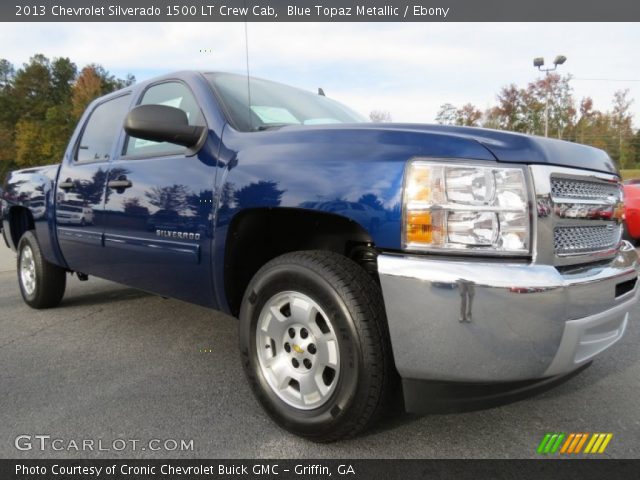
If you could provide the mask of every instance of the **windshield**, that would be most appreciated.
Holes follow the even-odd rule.
[[[286,125],[311,125],[341,123],[357,123],[366,121],[363,117],[340,103],[323,96],[285,85],[261,79],[250,78],[250,108],[247,77],[241,75],[217,73],[215,74],[206,74],[207,79],[218,94],[235,128],[241,131],[256,131]]]

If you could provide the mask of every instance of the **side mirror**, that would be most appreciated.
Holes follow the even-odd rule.
[[[125,118],[124,129],[128,135],[141,139],[159,142],[167,142],[184,146],[192,150],[203,143],[206,136],[206,127],[189,125],[186,113],[178,108],[162,105],[150,105],[137,106],[131,110]]]

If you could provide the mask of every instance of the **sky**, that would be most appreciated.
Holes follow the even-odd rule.
[[[251,23],[247,25],[250,74],[315,91],[321,86],[328,96],[345,103],[366,116],[372,110],[389,110],[394,121],[433,123],[440,105],[448,103],[460,106],[470,101],[482,110],[493,104],[500,88],[510,83],[523,86],[541,75],[532,65],[533,57],[543,56],[549,65],[558,53],[569,58],[558,72],[574,76],[571,82],[576,99],[591,95],[598,110],[609,110],[614,91],[628,88],[635,101],[632,107],[635,127],[640,127],[640,24],[626,23]],[[52,58],[66,55],[80,67],[97,62],[120,78],[131,72],[140,81],[175,70],[192,69],[246,73],[245,23],[0,23],[0,56],[19,66],[37,52]]]

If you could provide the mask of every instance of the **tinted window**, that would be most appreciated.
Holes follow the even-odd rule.
[[[140,105],[156,104],[174,107],[183,110],[186,114],[190,125],[206,126],[205,125],[201,111],[195,99],[188,88],[184,84],[177,82],[167,82],[150,87],[144,94]],[[185,152],[185,147],[164,142],[160,143],[133,137],[129,137],[125,154],[131,156],[158,156],[172,154],[179,154]]]
[[[113,144],[122,127],[125,115],[126,115],[130,101],[130,95],[124,95],[105,102],[98,105],[92,112],[81,136],[76,155],[77,162],[85,162],[108,161],[112,150]]]
[[[221,99],[234,126],[241,131],[251,131],[286,125],[315,125],[322,124],[363,122],[365,119],[347,107],[327,97],[275,82],[252,78],[249,86],[245,75],[221,74],[207,74],[208,80]]]

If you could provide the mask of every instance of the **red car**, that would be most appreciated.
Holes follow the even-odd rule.
[[[624,183],[625,222],[625,238],[635,244],[640,243],[640,180],[629,180]]]

